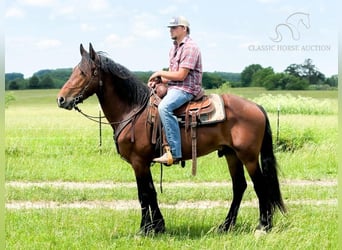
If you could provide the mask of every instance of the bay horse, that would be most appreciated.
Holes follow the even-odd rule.
[[[144,234],[155,233],[161,233],[165,231],[165,222],[158,205],[157,196],[150,169],[153,157],[157,157],[155,147],[151,142],[151,125],[147,122],[148,112],[148,104],[151,91],[147,85],[139,80],[125,67],[115,62],[100,52],[96,52],[90,42],[88,53],[80,44],[81,61],[73,70],[72,74],[57,95],[57,103],[60,108],[71,110],[91,95],[96,94],[106,118],[113,129],[118,153],[128,162],[132,165],[135,175],[142,217],[139,230]],[[247,185],[244,173],[244,165],[252,181],[259,203],[259,222],[255,231],[263,234],[272,229],[272,218],[276,209],[285,212],[285,207],[281,195],[277,172],[277,164],[273,149],[272,135],[269,120],[265,111],[261,106],[237,96],[228,94],[222,94],[226,116],[226,120],[220,123],[197,127],[197,156],[203,156],[217,150],[219,156],[225,156],[232,180],[233,192],[233,199],[227,215],[223,223],[218,227],[218,231],[223,232],[231,230],[235,224],[242,198]],[[183,160],[192,159],[191,144],[190,133],[186,133],[182,127],[181,131]],[[119,135],[115,133],[121,131]]]

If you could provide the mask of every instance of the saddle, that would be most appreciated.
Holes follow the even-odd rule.
[[[174,114],[177,116],[180,126],[185,127],[185,131],[191,131],[192,149],[192,175],[196,176],[197,164],[197,127],[224,121],[226,118],[222,97],[220,95],[216,94],[205,95],[203,89],[195,98],[174,111]],[[161,135],[163,148],[168,147],[168,144],[163,129],[162,130],[158,110],[158,106],[161,100],[166,95],[167,87],[158,87],[151,91],[151,93],[148,116],[148,121],[152,127],[152,139],[151,137],[152,144],[157,144],[157,137]],[[181,166],[184,166],[183,161]]]

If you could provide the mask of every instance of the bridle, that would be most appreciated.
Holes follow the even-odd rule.
[[[146,106],[148,102],[149,98],[146,98],[143,105],[142,105],[135,111],[129,114],[129,116],[123,120],[110,122],[104,122],[100,120],[107,117],[103,116],[95,116],[89,115],[85,113],[80,109],[78,108],[77,104],[82,103],[83,101],[83,97],[85,92],[89,87],[93,81],[95,77],[98,77],[99,81],[98,79],[99,92],[98,96],[100,100],[104,98],[103,83],[101,76],[101,65],[96,64],[94,70],[90,79],[86,85],[80,92],[73,100],[73,108],[84,116],[88,119],[97,123],[99,123],[109,125],[119,125],[123,123],[127,123],[134,119]]]
[[[91,84],[92,83],[94,78],[97,77],[98,77],[99,81],[98,85],[99,85],[100,98],[102,98],[103,94],[103,83],[101,78],[101,74],[97,72],[101,72],[102,71],[97,69],[101,68],[101,66],[96,64],[95,67],[94,71],[93,71],[90,79],[83,89],[80,92],[77,96],[73,98],[73,108],[78,111],[79,109],[76,105],[83,102],[83,97],[85,92]],[[81,67],[79,66],[78,66],[79,68]]]

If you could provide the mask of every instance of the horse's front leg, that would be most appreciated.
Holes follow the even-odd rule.
[[[153,182],[151,173],[149,167],[148,170],[143,174],[139,171],[136,171],[136,179],[137,183],[139,201],[141,206],[142,216],[140,227],[140,232],[144,234],[148,234],[152,232],[161,233],[165,231],[165,223],[162,215],[159,208],[157,200],[157,194]]]

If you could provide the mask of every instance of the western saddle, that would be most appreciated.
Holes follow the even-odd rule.
[[[196,96],[193,100],[183,105],[174,112],[178,119],[179,124],[184,127],[186,131],[191,131],[192,149],[192,175],[195,176],[197,171],[197,134],[196,127],[202,125],[219,122],[225,120],[225,115],[222,98],[218,94],[205,95],[203,89],[200,94]],[[151,141],[161,153],[162,148],[165,151],[170,149],[159,117],[158,106],[161,100],[167,94],[167,87],[162,84],[158,84],[151,90],[150,103],[149,101],[148,123],[150,123],[152,127],[152,136]],[[185,166],[185,162],[181,162],[183,168]]]

